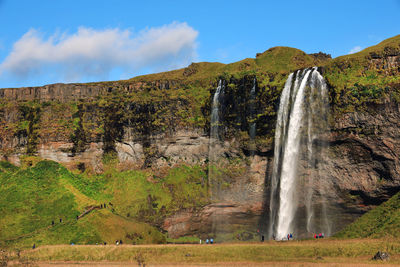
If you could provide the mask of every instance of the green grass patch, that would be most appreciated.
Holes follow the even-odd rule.
[[[34,166],[17,167],[7,162],[0,162],[0,211],[2,215],[0,219],[0,244],[13,247],[53,244],[77,244],[114,243],[117,239],[129,244],[166,243],[165,237],[156,226],[160,225],[165,217],[181,209],[192,208],[198,208],[208,203],[208,196],[206,174],[201,166],[181,166],[171,169],[161,177],[154,176],[151,172],[142,170],[120,171],[110,165],[105,173],[97,175],[91,175],[87,173],[75,174],[56,162],[34,158]],[[106,203],[107,209],[96,209],[78,221],[75,217],[80,214],[90,206],[99,206]]]
[[[375,238],[382,237],[395,237],[400,238],[400,192],[399,192],[386,202],[368,212],[359,218],[353,223],[347,226],[341,231],[334,236],[342,238],[350,238],[371,237]]]

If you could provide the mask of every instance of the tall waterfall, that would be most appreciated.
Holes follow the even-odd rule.
[[[330,227],[327,215],[325,193],[327,189],[326,183],[319,173],[322,162],[321,156],[325,146],[320,137],[328,130],[327,116],[328,112],[328,96],[326,83],[316,67],[289,74],[281,95],[276,126],[273,170],[271,180],[269,230],[270,237],[280,239],[285,238],[287,234],[292,233],[300,227],[301,231],[310,233],[323,231],[326,235],[330,235]],[[299,206],[304,206],[304,214],[296,216]]]
[[[223,94],[224,86],[223,81],[219,80],[218,86],[214,94],[213,98],[211,114],[210,136],[209,147],[209,171],[208,175],[209,179],[209,183],[211,190],[212,197],[216,197],[217,192],[219,191],[218,186],[217,175],[215,171],[215,163],[216,165],[221,150],[220,133],[220,110],[221,106],[220,95]]]

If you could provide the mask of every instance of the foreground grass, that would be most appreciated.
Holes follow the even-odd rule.
[[[370,258],[379,250],[388,251],[391,256],[390,264],[400,264],[400,239],[364,239],[342,240],[327,239],[325,240],[311,240],[284,242],[246,243],[203,245],[128,245],[116,246],[112,245],[102,246],[85,245],[77,246],[61,245],[40,247],[34,250],[24,250],[21,255],[32,261],[45,262],[53,261],[60,262],[137,262],[138,259],[147,264],[184,264],[242,262],[252,263],[271,262],[309,262],[332,263],[373,263]]]

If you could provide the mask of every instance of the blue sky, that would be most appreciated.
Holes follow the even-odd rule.
[[[308,53],[323,51],[335,57],[376,44],[385,39],[400,34],[400,0],[362,1],[277,1],[192,1],[149,1],[56,0],[0,0],[0,73],[0,88],[9,87],[34,86],[60,82],[81,82],[124,79],[143,74],[173,69],[186,66],[191,62],[208,61],[216,61],[228,63],[251,57],[274,46],[289,46],[298,48]]]

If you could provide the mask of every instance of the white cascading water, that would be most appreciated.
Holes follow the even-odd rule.
[[[324,232],[328,237],[331,233],[331,227],[327,213],[327,205],[325,197],[328,190],[328,185],[321,180],[322,176],[319,172],[318,159],[323,154],[326,144],[320,141],[316,150],[313,145],[318,139],[321,140],[320,135],[321,135],[328,130],[328,92],[326,83],[321,74],[317,71],[313,71],[310,81],[310,91],[308,99],[309,108],[307,109],[308,115],[307,143],[308,165],[309,168],[314,170],[308,177],[307,190],[307,194],[305,197],[305,203],[307,219],[307,232]],[[319,213],[317,216],[313,203],[317,201],[320,203]],[[319,220],[315,218],[319,216]]]
[[[317,185],[318,194],[323,196],[324,189],[321,183],[316,183],[314,175],[310,175],[307,178],[309,188],[307,190],[296,190],[300,178],[298,172],[298,162],[305,146],[307,156],[305,160],[309,169],[318,169],[316,161],[316,153],[322,150],[314,151],[313,144],[318,137],[327,127],[326,117],[327,111],[327,88],[322,76],[318,73],[317,68],[312,68],[290,74],[282,91],[278,113],[275,135],[274,162],[271,183],[269,231],[271,237],[278,239],[283,239],[290,233],[294,232],[294,221],[296,212],[299,205],[299,199],[304,199],[307,217],[306,227],[308,232],[315,231],[315,224],[313,217],[314,210],[312,201],[315,194],[314,190]],[[323,203],[325,201],[320,201],[322,208],[321,216],[326,216],[326,208]],[[323,227],[319,224],[318,229],[326,229],[325,233],[329,234],[329,227]],[[298,196],[304,191],[305,196]],[[320,122],[321,118],[326,120],[322,123]],[[327,218],[324,223],[328,224]]]
[[[274,160],[273,167],[273,171],[272,175],[270,189],[271,187],[270,196],[270,207],[269,228],[268,230],[269,234],[269,238],[273,237],[274,239],[276,236],[276,227],[275,223],[277,215],[278,200],[278,196],[279,190],[278,190],[280,171],[280,165],[282,152],[284,149],[284,140],[280,137],[286,133],[287,124],[288,120],[289,106],[290,92],[292,85],[293,73],[291,73],[288,78],[285,84],[281,95],[279,108],[277,116],[277,121],[275,135]],[[298,80],[296,76],[296,82]]]
[[[212,140],[214,141],[219,139],[219,132],[218,134],[219,126],[219,108],[220,104],[219,97],[221,92],[222,86],[222,82],[220,79],[215,93],[213,97],[212,108],[211,116],[210,135],[210,139],[214,139]]]
[[[250,114],[252,121],[249,128],[249,135],[252,141],[254,139],[256,135],[256,124],[254,116],[255,116],[255,110],[256,92],[256,78],[254,78],[252,88],[250,92]]]
[[[216,178],[216,174],[214,169],[217,162],[219,156],[220,144],[219,127],[220,129],[220,94],[223,93],[224,86],[221,80],[219,80],[218,86],[214,94],[213,99],[211,113],[210,129],[209,152],[209,174],[208,172],[209,183],[211,190],[212,197],[217,197],[216,195],[218,188]]]

